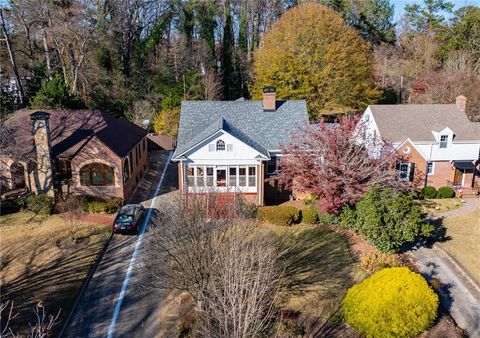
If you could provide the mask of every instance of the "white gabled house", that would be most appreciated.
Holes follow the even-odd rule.
[[[392,105],[372,105],[368,106],[362,117],[368,137],[380,140],[386,140],[392,143],[396,151],[408,158],[404,163],[400,163],[398,167],[400,179],[412,181],[416,178],[421,182],[420,187],[430,185],[438,188],[442,186],[449,186],[465,194],[477,194],[479,190],[480,123],[471,122],[465,114],[466,100],[465,96],[458,96],[455,104],[414,104]]]
[[[235,101],[182,101],[177,147],[172,160],[179,162],[179,188],[184,193],[200,193],[211,191],[226,193],[242,193],[250,202],[263,205],[266,198],[272,200],[284,200],[286,192],[265,182],[266,178],[277,171],[281,144],[287,144],[291,133],[295,127],[309,123],[306,102],[302,100],[281,101],[276,99],[274,87],[265,87],[262,101],[239,100]]]

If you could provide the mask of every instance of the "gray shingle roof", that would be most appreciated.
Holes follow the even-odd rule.
[[[288,139],[295,126],[308,123],[308,116],[305,100],[277,101],[277,109],[273,111],[263,111],[262,101],[182,101],[177,147],[174,158],[218,131],[223,129],[258,151],[264,155],[268,156],[268,150],[278,150],[281,144],[288,144]]]
[[[472,122],[467,117],[464,112],[458,110],[455,104],[405,104],[401,105],[369,105],[382,138],[394,142],[401,142],[408,138],[415,142],[430,141],[435,141],[432,131],[439,132],[448,126],[455,134],[454,142],[457,141],[480,140],[480,129]]]

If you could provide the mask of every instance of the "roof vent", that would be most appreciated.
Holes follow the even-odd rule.
[[[266,111],[275,111],[276,109],[276,96],[275,87],[271,86],[265,86],[263,89],[263,110]]]

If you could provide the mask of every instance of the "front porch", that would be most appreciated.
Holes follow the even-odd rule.
[[[478,174],[474,165],[472,161],[454,161],[454,174],[452,180],[447,180],[447,185],[456,191],[457,196],[466,197],[476,197],[479,195],[480,191],[478,179]]]

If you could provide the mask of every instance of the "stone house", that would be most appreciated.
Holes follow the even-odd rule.
[[[267,179],[277,173],[279,160],[281,154],[280,145],[288,143],[291,132],[299,125],[308,123],[307,107],[305,100],[277,100],[274,87],[264,87],[263,100],[255,101],[241,99],[234,101],[182,101],[177,147],[172,160],[179,163],[179,189],[186,194],[199,194],[211,191],[223,193],[241,193],[246,199],[255,204],[262,205],[266,202],[275,203],[289,198],[291,192],[285,190],[274,180]]]
[[[428,185],[436,187],[449,186],[465,195],[475,195],[479,193],[480,147],[480,123],[470,121],[465,114],[466,100],[465,96],[458,96],[454,104],[414,104],[392,105],[369,105],[362,116],[366,131],[373,139],[386,140],[393,144],[397,152],[405,158],[404,162],[398,164],[399,179],[414,182],[421,188]]]
[[[46,193],[53,194],[53,188],[59,189],[63,193],[90,195],[104,198],[109,197],[119,197],[128,200],[148,165],[148,159],[146,131],[124,119],[117,119],[107,113],[96,110],[53,110],[43,111],[21,110],[14,113],[6,122],[4,128],[9,138],[7,149],[3,150],[0,159],[0,175],[2,182],[2,194],[6,191],[25,188],[35,193]]]

